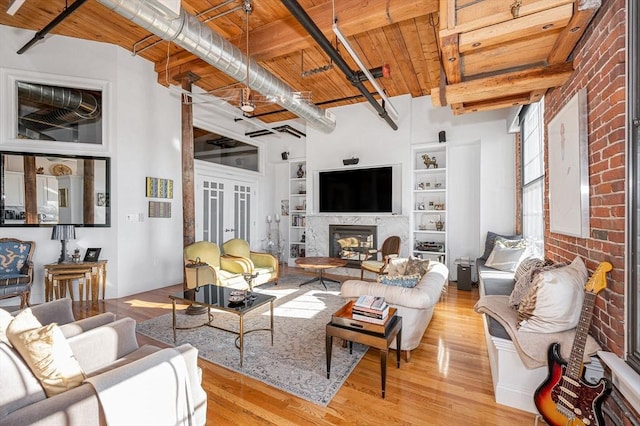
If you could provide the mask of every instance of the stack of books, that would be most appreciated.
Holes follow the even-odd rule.
[[[362,321],[384,325],[389,314],[389,306],[385,301],[384,297],[368,296],[363,295],[356,300],[352,308],[352,319]]]

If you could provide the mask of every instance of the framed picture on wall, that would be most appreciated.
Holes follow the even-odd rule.
[[[548,153],[550,228],[551,232],[582,238],[589,237],[589,192],[588,169],[588,118],[586,89],[583,88],[561,109],[549,123],[548,128]]]

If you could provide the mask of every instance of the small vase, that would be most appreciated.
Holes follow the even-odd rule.
[[[299,178],[303,178],[305,176],[305,172],[303,168],[303,164],[299,164],[297,172],[297,177]]]

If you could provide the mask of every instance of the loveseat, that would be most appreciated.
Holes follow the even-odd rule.
[[[346,280],[341,287],[341,293],[344,298],[355,299],[362,295],[382,296],[389,305],[397,309],[397,314],[403,318],[403,324],[401,350],[405,352],[405,357],[408,362],[410,358],[410,351],[418,347],[433,315],[435,305],[439,300],[448,281],[449,271],[443,263],[435,262],[430,262],[428,270],[413,288],[409,288],[373,282],[358,280]],[[390,347],[396,347],[393,341]]]
[[[518,310],[514,308],[510,302],[510,295],[514,290],[516,282],[515,271],[496,269],[486,264],[493,245],[489,239],[493,237],[490,232],[487,238],[488,243],[484,255],[475,260],[478,275],[480,299],[475,306],[475,311],[483,314],[484,335],[489,357],[495,399],[497,403],[537,414],[534,402],[534,394],[537,388],[548,377],[547,350],[550,344],[556,342],[560,342],[563,357],[568,360],[576,329],[559,332],[526,332],[518,328]],[[588,362],[586,379],[590,376],[595,377],[601,372],[600,364],[594,357],[588,356],[598,351],[598,345],[592,337],[588,336],[586,344],[584,362]],[[552,268],[548,266],[542,270]]]
[[[65,337],[73,355],[87,378],[77,386],[52,395],[50,389],[43,386],[25,360],[8,341],[4,333],[0,333],[0,369],[2,376],[0,383],[0,425],[55,425],[59,424],[88,425],[120,424],[174,424],[179,423],[206,424],[206,394],[202,388],[197,362],[197,350],[189,345],[164,349],[149,345],[139,347],[136,338],[136,323],[130,318],[116,320],[113,314],[108,313],[74,322],[69,300],[63,299],[34,307],[30,310],[42,325],[53,321],[62,324],[59,329]],[[175,410],[176,417],[168,416],[173,406],[177,406],[178,395],[189,395],[179,400],[189,401]],[[12,318],[3,310],[1,324],[6,325]],[[177,389],[185,389],[180,394]],[[6,330],[0,325],[0,331]]]

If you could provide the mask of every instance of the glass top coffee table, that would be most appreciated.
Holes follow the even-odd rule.
[[[176,330],[184,330],[207,326],[238,335],[236,345],[240,352],[240,367],[243,363],[244,335],[251,332],[260,331],[271,331],[271,343],[273,347],[273,332],[274,328],[273,303],[277,297],[258,293],[249,292],[210,284],[198,287],[193,293],[194,299],[186,298],[183,292],[168,296],[172,301],[172,321],[174,344],[176,340]],[[178,327],[176,321],[176,304],[177,300],[189,305],[200,305],[207,308],[207,322],[193,327]],[[270,328],[260,328],[244,331],[244,315],[267,304],[270,303]],[[212,324],[213,316],[210,309],[236,314],[239,318],[239,331],[230,330],[216,326]]]

